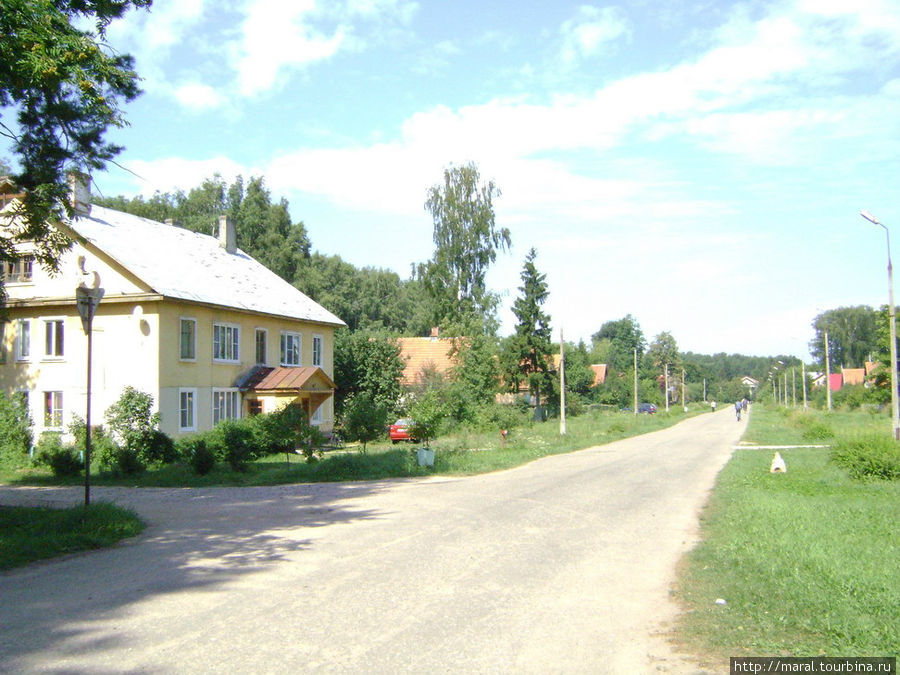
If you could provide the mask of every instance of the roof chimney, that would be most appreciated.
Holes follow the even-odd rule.
[[[439,338],[440,334],[440,328],[438,327],[432,327],[430,336],[432,340],[436,340]]]
[[[76,215],[89,215],[91,211],[91,201],[90,178],[88,174],[79,171],[74,170],[67,172],[67,180],[69,191],[69,196],[70,204]]]
[[[235,225],[227,215],[219,215],[218,235],[219,243],[226,251],[231,254],[235,253],[237,248],[236,243],[236,232]]]

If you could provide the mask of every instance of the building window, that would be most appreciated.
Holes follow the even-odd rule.
[[[34,260],[34,256],[28,255],[12,261],[7,261],[4,268],[5,278],[8,283],[27,283],[32,281],[32,277]]]
[[[45,356],[49,357],[58,358],[64,356],[64,321],[60,319],[45,320]]]
[[[179,426],[179,431],[192,431],[196,430],[196,409],[197,389],[179,389],[179,396],[180,419]]]
[[[23,319],[17,321],[16,334],[15,355],[17,360],[23,361],[30,359],[30,321]]]
[[[255,363],[259,365],[265,365],[267,362],[267,330],[257,328],[255,334]]]
[[[196,360],[196,320],[183,318],[180,321],[180,360]]]
[[[301,334],[293,332],[281,332],[280,360],[282,366],[297,366],[301,365]]]
[[[240,407],[239,392],[236,390],[217,390],[213,389],[213,426],[226,419],[235,419],[240,417]]]
[[[248,415],[252,417],[259,415],[263,413],[263,401],[256,399],[248,401]]]
[[[213,329],[213,359],[216,361],[222,361],[235,363],[239,362],[240,351],[239,347],[240,341],[240,327],[235,325],[225,324],[214,324]]]
[[[312,340],[312,365],[322,367],[322,355],[323,339],[321,335],[313,335]]]
[[[44,393],[44,426],[47,428],[62,428],[63,424],[63,393],[60,391],[48,391]]]

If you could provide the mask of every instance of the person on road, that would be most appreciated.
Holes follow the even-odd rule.
[[[736,416],[738,423],[741,419],[742,404],[741,401],[736,401],[734,405]]]

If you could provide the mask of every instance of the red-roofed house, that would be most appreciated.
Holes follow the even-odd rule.
[[[864,368],[843,368],[842,371],[844,385],[860,385],[865,383],[866,377],[866,372]]]
[[[605,382],[608,372],[608,368],[607,364],[592,364],[590,367],[594,374],[594,379],[591,386],[594,387]]]
[[[452,355],[455,338],[440,338],[437,329],[433,329],[431,337],[409,337],[397,338],[397,342],[400,349],[400,358],[406,362],[400,383],[405,387],[411,387],[418,383],[425,371],[431,369],[440,374],[445,374],[456,364]]]

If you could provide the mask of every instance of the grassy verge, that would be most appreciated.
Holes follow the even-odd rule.
[[[685,611],[678,626],[677,637],[696,653],[706,653],[717,659],[744,655],[841,656],[876,656],[900,654],[900,574],[897,523],[900,516],[900,482],[881,480],[858,481],[851,479],[846,470],[829,461],[828,449],[781,450],[789,471],[785,474],[769,474],[772,451],[738,450],[720,475],[702,522],[702,542],[683,561],[677,593]],[[803,430],[828,426],[833,440],[874,427],[889,435],[884,418],[873,418],[868,413],[808,414],[802,419],[755,405],[746,439],[773,445],[808,441]]]
[[[680,410],[652,415],[638,415],[609,411],[594,411],[568,419],[566,436],[560,435],[558,420],[513,429],[507,441],[502,441],[498,430],[484,433],[462,432],[442,437],[431,443],[436,455],[434,467],[418,467],[414,445],[393,446],[388,442],[370,443],[364,453],[357,447],[349,447],[342,451],[328,451],[320,461],[311,464],[297,456],[273,455],[249,464],[245,471],[235,473],[222,463],[206,476],[195,475],[188,466],[177,463],[130,477],[115,477],[93,469],[92,484],[153,487],[259,486],[290,483],[380,479],[432,475],[464,475],[505,469],[520,465],[541,457],[606,443],[670,426],[705,409],[698,406],[687,414]],[[56,478],[45,468],[28,467],[16,469],[0,469],[0,483],[27,485],[79,485],[83,477]]]
[[[0,506],[0,570],[6,570],[38,560],[56,557],[61,555],[110,546],[125,538],[137,535],[144,529],[144,525],[134,513],[111,504],[100,503],[92,505],[86,509],[82,506],[67,509],[35,508]]]

